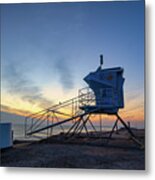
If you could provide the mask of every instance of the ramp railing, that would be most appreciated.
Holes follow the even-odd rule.
[[[70,127],[74,123],[75,123],[82,114],[84,114],[84,111],[79,108],[82,105],[90,103],[90,104],[94,102],[94,95],[92,91],[91,92],[89,88],[82,88],[84,89],[80,90],[78,96],[63,102],[59,102],[59,103],[41,111],[34,113],[30,115],[25,118],[25,136],[28,136],[33,135],[41,138],[51,136],[52,134],[63,133],[67,132]]]

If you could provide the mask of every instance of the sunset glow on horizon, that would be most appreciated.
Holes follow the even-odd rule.
[[[103,68],[120,67],[124,67],[124,76],[125,80],[124,87],[124,94],[125,108],[118,111],[125,121],[131,121],[144,122],[144,30],[144,1],[136,1],[134,2],[109,2],[75,3],[56,3],[34,4],[5,4],[1,5],[1,67],[2,71],[1,104],[1,111],[19,115],[26,116],[30,113],[34,113],[41,110],[63,102],[78,95],[78,90],[88,85],[82,80],[88,73],[96,70],[99,65],[99,55],[103,53],[104,59],[104,63]]]

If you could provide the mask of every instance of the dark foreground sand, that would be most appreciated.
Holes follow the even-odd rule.
[[[114,135],[114,138],[110,142],[108,146],[102,145],[103,140],[101,138],[99,144],[99,139],[91,141],[96,143],[77,143],[83,141],[74,138],[72,142],[60,143],[58,140],[57,142],[50,139],[41,142],[35,143],[22,143],[16,144],[13,148],[2,151],[1,156],[1,166],[12,167],[42,167],[65,168],[82,168],[105,169],[122,169],[145,170],[145,150],[140,148],[132,142],[132,140],[128,138],[126,139]],[[144,137],[144,131],[139,133]],[[88,139],[85,138],[84,142],[87,142]]]

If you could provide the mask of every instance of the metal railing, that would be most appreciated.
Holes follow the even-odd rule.
[[[55,129],[57,128],[59,132],[65,132],[66,126],[68,125],[60,123],[66,119],[70,118],[74,121],[73,122],[77,119],[74,117],[77,117],[84,113],[79,107],[83,105],[89,105],[95,102],[94,95],[92,91],[88,88],[87,87],[80,90],[78,96],[63,102],[59,103],[48,108],[43,110],[36,113],[31,114],[25,118],[25,136],[27,136],[31,134],[36,134],[37,131],[37,136],[51,136],[53,133],[54,128],[46,128],[55,123],[57,123],[57,125]],[[44,131],[42,131],[39,132],[40,129],[44,129]]]
[[[81,107],[82,106],[86,106],[95,105],[96,100],[95,97],[94,93],[89,87],[85,87],[85,88],[80,89],[78,93],[79,95],[79,106]]]

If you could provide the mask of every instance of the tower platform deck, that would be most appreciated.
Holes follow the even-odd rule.
[[[117,114],[118,110],[118,108],[112,108],[109,104],[109,108],[108,106],[104,107],[106,106],[94,106],[96,105],[92,106],[93,105],[89,106],[91,105],[87,105],[85,106],[81,106],[79,107],[80,109],[85,111],[86,113],[101,114],[108,114],[112,115],[113,113],[113,115]]]

